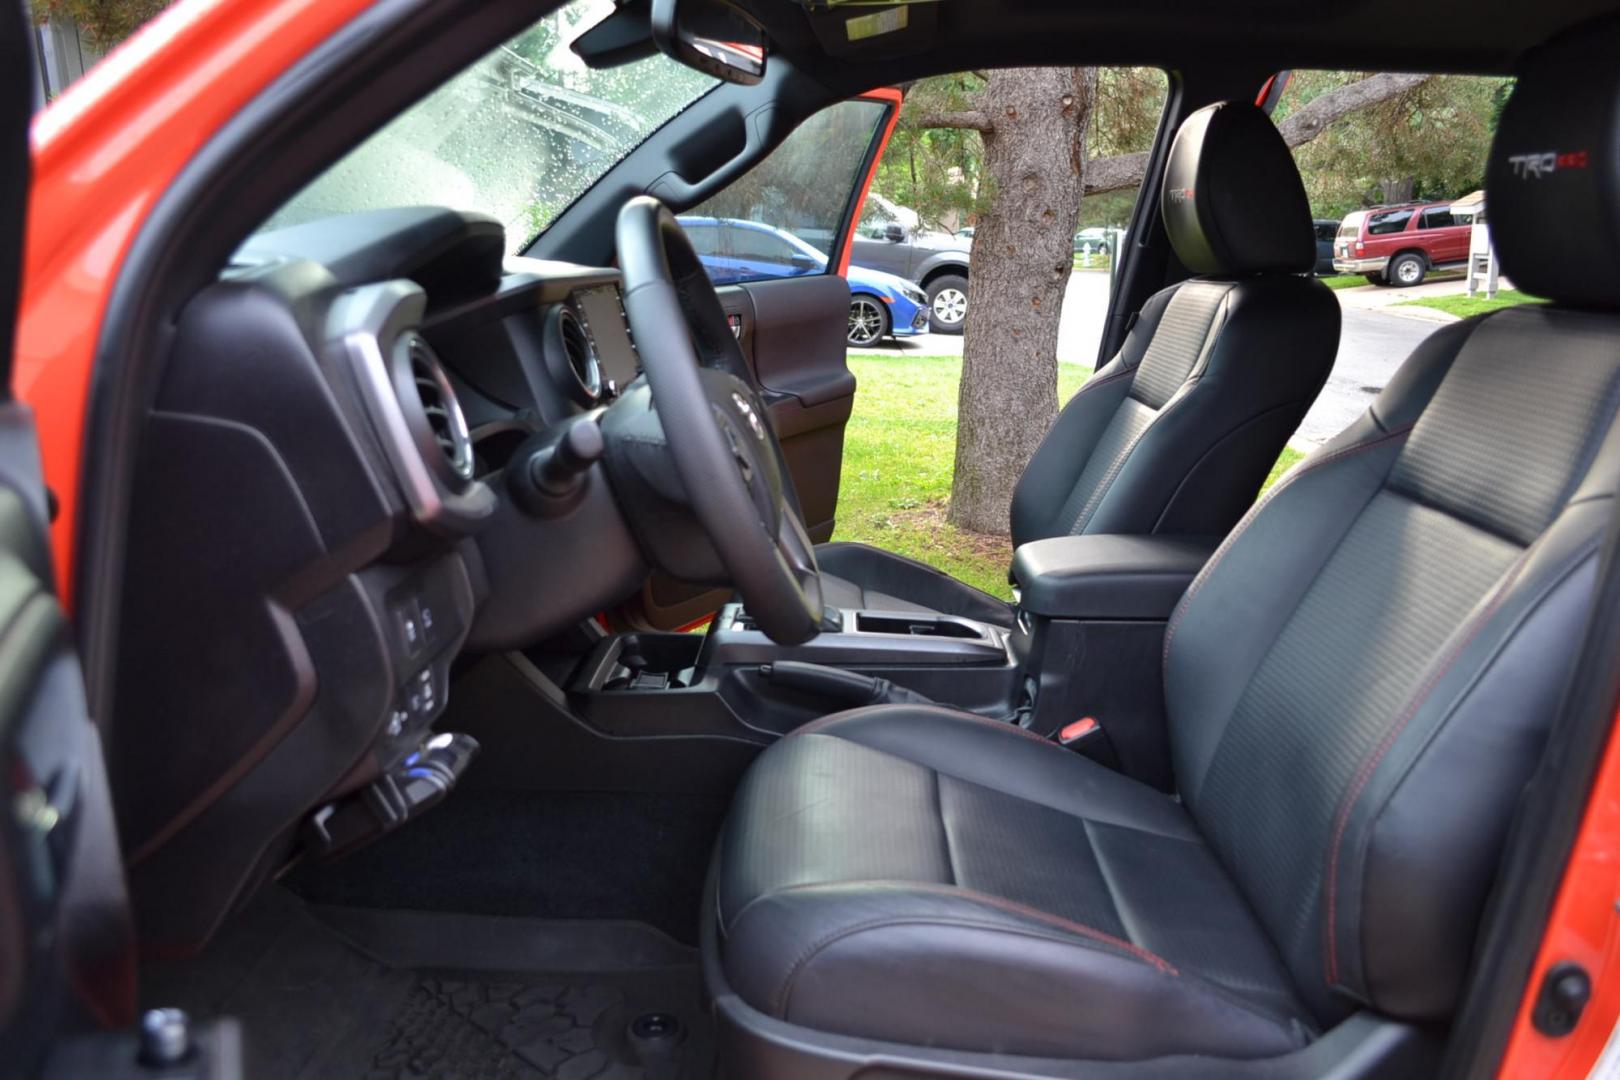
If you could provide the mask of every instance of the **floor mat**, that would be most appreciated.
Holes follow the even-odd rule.
[[[672,1040],[637,1038],[624,994],[618,986],[590,982],[560,983],[489,982],[467,977],[420,977],[389,1024],[389,1030],[381,1045],[370,1051],[366,1075],[377,1080],[425,1076],[556,1077],[560,1080],[650,1080],[680,1077],[681,1046]],[[657,1028],[669,1026],[653,1020]]]
[[[729,798],[616,792],[552,792],[467,789],[421,818],[335,863],[302,865],[285,879],[288,886],[314,904],[561,919],[634,920],[654,926],[679,942],[696,945],[703,883]]]
[[[506,1080],[703,1080],[712,1074],[712,1039],[697,965],[685,964],[638,971],[572,972],[418,969],[395,967],[353,946],[275,888],[224,931],[200,958],[147,966],[142,973],[142,1006],[178,1005],[198,1016],[232,1015],[243,1023],[249,1076],[312,1080]],[[454,916],[437,916],[440,931],[452,940],[460,933]],[[523,933],[522,920],[511,920],[513,934]],[[478,931],[488,937],[487,918]]]

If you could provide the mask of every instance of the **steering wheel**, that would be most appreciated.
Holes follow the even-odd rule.
[[[689,240],[671,212],[657,199],[643,195],[626,202],[616,221],[616,245],[623,275],[625,308],[667,450],[690,507],[759,629],[779,644],[800,644],[818,634],[823,616],[822,591],[813,546],[797,510],[782,452],[713,285]]]

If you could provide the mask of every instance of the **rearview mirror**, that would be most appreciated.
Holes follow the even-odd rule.
[[[765,67],[766,38],[762,28],[749,16],[723,0],[653,0],[650,22],[653,40],[660,50],[680,62],[722,80],[742,84],[756,84],[762,79]]]
[[[906,241],[906,235],[904,227],[897,223],[889,223],[884,230],[884,236],[887,241],[894,243],[900,243]]]

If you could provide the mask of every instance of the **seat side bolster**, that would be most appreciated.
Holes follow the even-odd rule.
[[[1252,501],[1288,439],[1321,389],[1333,365],[1339,339],[1340,313],[1330,289],[1311,279],[1286,277],[1238,281],[1228,291],[1222,318],[1213,323],[1207,348],[1182,391],[1165,406],[1131,449],[1089,519],[1086,532],[1159,532],[1158,523],[1167,520],[1181,533],[1224,535]],[[1202,464],[1204,483],[1183,482]],[[1254,423],[1269,416],[1271,423]]]
[[[1240,282],[1199,279],[1184,283],[1182,295],[1191,308],[1212,303],[1201,338],[1178,384],[1167,390],[1167,373],[1175,371],[1175,359],[1188,353],[1167,341],[1157,363],[1152,349],[1144,358],[1130,394],[1136,406],[1145,413],[1146,422],[1117,449],[1117,456],[1106,464],[1075,516],[1069,531],[1076,533],[1147,533],[1182,472],[1131,469],[1143,445],[1162,440],[1158,432],[1173,430],[1210,395],[1199,390],[1230,317],[1233,295],[1242,287]],[[1121,476],[1130,468],[1133,482],[1121,483]],[[1094,452],[1102,453],[1110,441],[1105,437]],[[1091,476],[1091,461],[1080,482]],[[1111,506],[1110,514],[1099,516],[1104,506]]]
[[[1128,395],[1138,366],[1177,287],[1172,286],[1150,297],[1117,354],[1096,371],[1064,407],[1015,485],[1010,514],[1011,533],[1015,544],[1068,532],[1068,522],[1057,522],[1057,514],[1069,496],[1113,416]]]
[[[1361,784],[1346,792],[1339,811],[1339,828],[1327,853],[1323,916],[1328,946],[1323,975],[1328,984],[1405,1020],[1435,1020],[1450,1014],[1462,985],[1478,912],[1467,910],[1486,896],[1516,801],[1498,797],[1527,783],[1545,740],[1544,718],[1553,714],[1575,658],[1564,644],[1577,638],[1589,614],[1600,544],[1611,503],[1603,497],[1570,507],[1524,556],[1498,594],[1486,600],[1436,666],[1436,672],[1363,766]]]
[[[746,1000],[769,1004],[768,1013],[793,1023],[843,1034],[963,1048],[993,1045],[1007,1053],[1128,1059],[1162,1051],[1166,1031],[1175,1033],[1171,1052],[1252,1055],[1283,1053],[1302,1045],[1307,1035],[1292,1018],[1272,1015],[1204,980],[1183,974],[1165,960],[1109,934],[968,890],[893,882],[864,882],[781,890],[755,901],[734,919],[726,948],[732,986]],[[983,981],[993,976],[1006,992],[985,996]]]
[[[1236,526],[1190,586],[1167,624],[1163,649],[1166,705],[1172,732],[1173,767],[1181,796],[1196,813],[1199,788],[1224,734],[1226,724],[1252,676],[1313,581],[1369,500],[1380,490],[1410,429],[1382,433],[1365,417],[1338,439],[1320,450],[1271,489]],[[1227,630],[1241,625],[1251,632],[1237,637]]]

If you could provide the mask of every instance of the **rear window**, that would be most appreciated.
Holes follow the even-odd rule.
[[[1352,239],[1357,237],[1362,223],[1366,216],[1363,212],[1355,211],[1346,216],[1341,223],[1338,230],[1338,237]]]
[[[1368,235],[1384,235],[1398,233],[1404,230],[1414,215],[1414,210],[1408,208],[1374,213],[1369,217],[1367,231]]]

